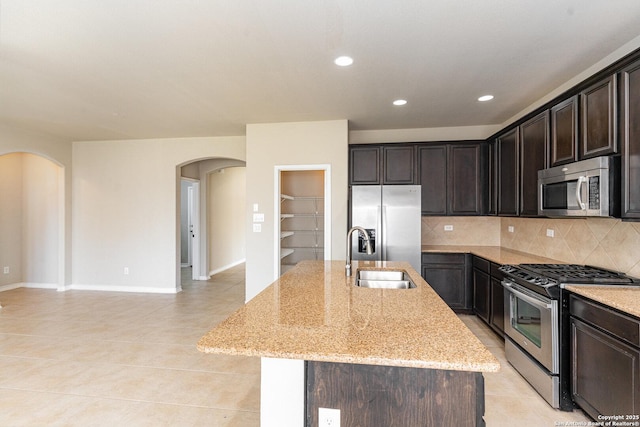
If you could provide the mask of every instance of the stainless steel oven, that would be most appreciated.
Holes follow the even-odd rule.
[[[557,335],[558,331],[558,301],[533,292],[506,278],[502,282],[505,292],[505,313],[504,326],[506,335],[505,350],[507,358],[511,363],[534,387],[551,406],[559,408],[559,343]]]
[[[518,265],[503,265],[500,269],[504,275],[503,283],[505,299],[504,321],[505,331],[505,354],[507,359],[550,405],[561,410],[572,410],[574,406],[571,396],[570,383],[569,325],[568,298],[563,288],[567,284],[577,285],[640,286],[640,280],[615,272],[596,267],[571,264],[522,264]]]

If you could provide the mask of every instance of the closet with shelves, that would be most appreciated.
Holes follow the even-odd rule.
[[[284,273],[302,260],[324,260],[324,170],[302,170],[300,171],[282,171],[280,181],[280,274]]]

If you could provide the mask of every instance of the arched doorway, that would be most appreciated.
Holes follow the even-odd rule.
[[[3,237],[0,241],[0,257],[3,261],[0,271],[0,288],[6,289],[23,286],[65,290],[65,230],[64,226],[65,220],[65,172],[63,166],[41,155],[24,152],[14,152],[0,155],[0,198],[3,202],[0,206],[0,233]]]
[[[233,199],[233,205],[229,204],[233,195],[244,194],[245,188],[244,172],[245,162],[237,159],[219,158],[200,158],[178,165],[177,176],[177,221],[178,225],[177,230],[177,263],[179,272],[189,263],[192,270],[191,276],[193,280],[207,280],[210,275],[229,267],[238,261],[238,247],[227,247],[223,254],[234,254],[234,258],[221,257],[219,247],[229,244],[229,233],[233,234],[236,225],[234,219],[239,219],[244,232],[244,195],[242,200],[242,214],[235,213],[229,216],[228,210],[239,203],[238,198]],[[241,244],[241,261],[244,262],[244,252],[245,238],[233,240],[232,244]],[[182,193],[186,190],[194,195],[191,200]],[[180,288],[182,274],[178,274],[178,291]],[[228,173],[237,169],[242,171],[240,178],[237,173]],[[191,251],[191,259],[186,255],[185,251]],[[224,229],[225,235],[217,234]],[[184,238],[184,233],[188,233],[187,239]],[[189,219],[194,220],[191,225]]]

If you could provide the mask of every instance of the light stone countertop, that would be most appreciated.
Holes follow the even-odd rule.
[[[612,286],[588,286],[582,285],[578,286],[570,285],[566,285],[565,289],[577,294],[609,306],[636,317],[640,318],[640,287]]]
[[[508,264],[539,263],[565,263],[565,262],[538,256],[498,246],[482,246],[460,245],[422,245],[422,253],[434,252],[445,253],[470,253],[489,260],[495,263],[503,265]]]
[[[499,362],[435,292],[407,262],[353,262],[353,277],[345,278],[344,261],[303,261],[276,281],[200,339],[198,349],[203,352],[290,359],[481,372],[497,372],[500,368]],[[407,271],[418,288],[405,290],[360,288],[352,284],[357,268],[402,269]]]

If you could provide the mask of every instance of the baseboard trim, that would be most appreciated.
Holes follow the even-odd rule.
[[[124,286],[102,285],[74,284],[63,287],[62,291],[72,290],[93,291],[121,292],[136,293],[147,293],[170,294],[174,294],[179,292],[183,289],[169,288],[148,287],[140,286]]]
[[[7,291],[23,287],[23,283],[15,283],[11,284],[5,285],[0,286],[0,292],[5,291]]]
[[[209,278],[212,276],[216,274],[246,262],[246,258],[245,258],[226,265],[222,267],[216,269],[209,272]],[[208,280],[208,278],[206,279],[203,280]]]

